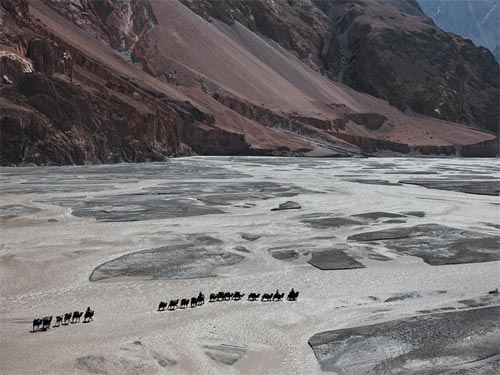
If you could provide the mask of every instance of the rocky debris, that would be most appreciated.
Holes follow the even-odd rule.
[[[271,211],[289,210],[292,209],[300,209],[302,208],[301,205],[296,202],[292,201],[287,201],[287,202],[279,204],[279,207],[277,208],[272,208]]]

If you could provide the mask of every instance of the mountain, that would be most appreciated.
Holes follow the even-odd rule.
[[[184,4],[206,19],[216,19],[233,28],[240,24],[274,41],[293,53],[313,69],[322,73],[332,80],[337,80],[355,89],[386,100],[401,110],[415,112],[437,118],[498,132],[499,68],[492,55],[463,39],[442,31],[424,14],[415,0],[353,0],[275,1],[267,0],[235,1],[183,0]]]
[[[392,152],[478,156],[495,155],[498,151],[498,139],[494,133],[498,123],[498,66],[490,54],[455,36],[443,32],[424,16],[414,1],[402,1],[397,7],[391,2],[368,2],[284,1],[213,1],[31,0],[2,0],[0,10],[0,60],[2,69],[1,156],[1,164],[58,164],[161,160],[168,156],[189,154],[306,155],[350,156],[387,150]],[[444,120],[468,123],[482,129],[476,129]]]
[[[418,0],[420,6],[427,16],[432,18],[436,24],[444,30],[448,31],[472,40],[476,45],[485,47],[494,52],[499,45],[500,25],[500,3],[496,0]]]

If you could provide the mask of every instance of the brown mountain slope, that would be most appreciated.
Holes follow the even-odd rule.
[[[442,31],[423,13],[415,0],[291,0],[287,1],[261,0],[235,1],[181,0],[191,9],[208,20],[217,19],[231,26],[238,23],[273,40],[296,55],[314,69],[357,90],[385,99],[402,110],[409,110],[437,118],[464,124],[498,133],[499,115],[499,66],[487,50],[475,46],[469,41]]]
[[[11,6],[25,3],[20,0],[2,0],[3,26],[0,36],[1,49],[16,56],[2,56],[2,74],[8,73],[2,84],[1,141],[1,164],[46,163],[83,163],[152,160],[193,151],[204,154],[303,154],[315,149],[331,155],[343,155],[389,149],[394,151],[475,155],[493,155],[497,149],[494,135],[435,119],[405,115],[384,101],[331,81],[304,63],[284,48],[237,23],[231,26],[215,20],[209,23],[178,2],[136,1],[132,10],[116,0],[102,1],[106,6],[73,9],[69,18],[66,8],[53,7],[53,3],[35,0],[29,1],[29,14]],[[34,72],[24,71],[21,64],[14,62],[24,58],[31,59]],[[72,75],[62,58],[65,52],[71,55]]]
[[[383,101],[354,91],[343,85],[330,81],[301,62],[286,50],[252,32],[241,24],[235,23],[231,26],[215,20],[210,23],[194,14],[178,2],[151,2],[158,24],[145,34],[151,42],[148,48],[149,53],[138,57],[155,76],[192,88],[202,86],[208,94],[220,93],[238,98],[255,106],[263,105],[270,110],[290,116],[295,115],[325,121],[336,119],[347,119],[346,114],[353,112],[369,113],[378,112],[388,119],[377,129],[373,130],[349,120],[341,134],[370,137],[414,145],[445,145],[474,143],[484,136],[464,128],[426,118],[406,116]]]

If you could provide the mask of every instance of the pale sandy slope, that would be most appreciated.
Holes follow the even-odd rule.
[[[379,252],[395,258],[390,262],[363,261],[367,268],[341,271],[321,271],[307,264],[283,262],[271,257],[267,250],[272,247],[300,244],[315,246],[326,241],[317,238],[334,234],[340,242],[357,231],[352,228],[332,232],[310,228],[298,220],[298,215],[328,212],[340,216],[372,211],[394,212],[416,210],[426,212],[425,218],[410,218],[407,224],[435,223],[490,233],[496,231],[483,223],[494,223],[499,217],[492,205],[499,198],[433,190],[415,186],[364,185],[340,180],[342,175],[378,177],[378,172],[369,169],[369,160],[317,160],[317,167],[303,167],[296,158],[276,166],[242,161],[235,163],[226,158],[210,159],[197,158],[173,160],[183,166],[220,166],[249,174],[243,180],[291,183],[316,191],[294,197],[303,207],[300,211],[270,212],[283,199],[257,200],[253,208],[226,206],[223,215],[123,223],[109,223],[71,216],[68,209],[38,201],[57,196],[87,195],[92,196],[141,191],[142,187],[175,182],[169,179],[116,183],[115,189],[94,193],[87,191],[93,186],[83,182],[81,191],[72,193],[26,194],[3,194],[2,204],[23,204],[40,208],[40,212],[2,221],[0,257],[1,288],[0,311],[1,338],[0,363],[2,374],[89,374],[89,369],[119,374],[320,374],[319,366],[307,341],[317,332],[373,323],[414,315],[416,311],[455,305],[458,300],[477,297],[498,286],[499,262],[467,264],[432,267],[413,257],[401,257],[380,247]],[[217,270],[217,277],[187,280],[129,280],[91,283],[88,278],[94,267],[127,253],[173,243],[192,233],[210,235],[224,241],[224,248],[230,250],[237,246],[245,246],[251,251],[242,263]],[[236,302],[218,303],[184,311],[157,313],[155,309],[160,300],[222,290],[260,291],[288,290],[293,287],[301,291],[298,302],[264,303]],[[95,322],[52,329],[44,333],[30,333],[32,318],[85,308],[89,305],[96,310]],[[439,165],[445,168],[461,168],[471,174],[478,172],[492,173],[494,162],[482,160],[455,161],[407,159],[383,159],[397,165],[400,173]],[[217,363],[205,354],[204,345],[231,344],[245,348],[246,354],[233,366]],[[381,302],[394,294],[418,291],[423,297],[390,303]],[[26,181],[27,177],[16,177],[16,169],[8,169],[12,176],[3,176],[3,183]],[[259,234],[263,237],[252,243],[242,239],[240,233]],[[194,174],[192,180],[204,184],[218,184],[232,180],[198,180]],[[175,360],[177,365],[162,368],[158,360]],[[395,182],[402,175],[392,174],[383,176]],[[106,175],[106,166],[92,167]],[[438,290],[445,290],[446,294],[434,294]],[[368,296],[376,296],[380,300],[372,301]]]
[[[385,129],[379,133],[368,132],[357,126],[350,126],[347,132],[379,138],[386,137],[391,140],[412,144],[443,145],[472,143],[494,138],[494,136],[442,121],[424,117],[417,118],[405,115],[384,101],[355,91],[340,83],[331,81],[311,69],[273,42],[266,40],[237,23],[230,27],[215,20],[211,24],[195,14],[177,1],[152,1],[152,6],[159,24],[151,32],[157,40],[158,50],[158,64],[165,64],[161,61],[174,61],[178,64],[213,81],[219,86],[246,100],[277,110],[287,112],[296,111],[305,116],[321,118],[337,118],[339,113],[323,104],[343,104],[355,112],[378,112],[388,117],[393,126]]]

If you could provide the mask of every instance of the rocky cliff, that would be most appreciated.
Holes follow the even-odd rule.
[[[2,165],[45,164],[77,164],[107,162],[161,160],[169,156],[190,154],[317,155],[346,156],[387,149],[402,153],[417,152],[480,156],[493,155],[498,152],[498,141],[494,134],[410,113],[405,114],[377,96],[386,98],[395,105],[445,119],[457,112],[457,119],[479,117],[490,125],[489,110],[485,105],[497,81],[490,74],[488,56],[461,40],[444,33],[442,37],[458,45],[467,44],[454,55],[460,61],[462,53],[469,54],[470,63],[465,68],[460,64],[448,73],[450,82],[455,74],[466,76],[472,84],[456,87],[457,96],[449,90],[446,78],[441,85],[404,76],[406,66],[389,85],[380,78],[380,73],[389,69],[382,59],[366,69],[376,69],[370,74],[363,70],[362,55],[379,54],[360,47],[374,31],[358,26],[359,16],[346,9],[343,23],[335,14],[343,5],[308,1],[259,1],[237,2],[190,0],[159,2],[145,0],[131,1],[105,0],[97,2],[88,0],[2,0],[0,10],[0,54],[1,72],[0,155]],[[436,102],[432,111],[415,105],[415,87],[419,83],[422,97],[428,89]],[[362,94],[330,79],[336,77],[372,95]],[[403,58],[408,51],[398,52],[385,45],[390,52]],[[463,107],[453,109],[450,103],[455,103],[461,97]],[[484,61],[486,69],[478,73],[478,61]],[[447,54],[439,57],[449,69]],[[422,67],[431,78],[434,69]],[[399,92],[398,101],[390,100],[394,92]],[[465,92],[475,96],[470,100],[461,96]],[[400,9],[400,14],[412,13],[411,9]],[[482,105],[483,112],[470,104]]]
[[[149,84],[140,79],[141,70],[135,68],[107,49],[94,50],[95,55],[79,47],[90,41],[65,40],[35,18],[26,1],[2,0],[0,12],[2,26],[0,56],[2,82],[0,123],[1,137],[0,159],[2,165],[50,164],[82,164],[106,162],[163,160],[169,156],[189,154],[193,152],[189,142],[198,153],[248,153],[249,147],[241,133],[236,133],[219,129],[212,129],[213,117],[192,106],[185,96],[153,82]],[[121,48],[137,38],[110,26],[109,35],[114,35],[117,39],[106,39],[109,44]],[[205,147],[200,146],[201,141],[206,141]]]
[[[178,127],[182,122],[178,113],[169,106],[159,102],[155,97],[107,67],[96,62],[84,54],[76,47],[66,43],[44,28],[31,16],[26,2],[6,0],[2,2],[2,50],[0,58],[2,66],[1,131],[1,161],[3,165],[18,164],[76,164],[105,162],[162,160],[167,156],[184,153],[178,134]]]
[[[416,1],[412,0],[384,1],[316,0],[317,4],[329,15],[333,29],[332,36],[323,52],[325,67],[331,77],[339,79],[353,88],[385,99],[403,111],[409,110],[437,118],[464,124],[498,133],[499,119],[499,66],[494,57],[487,49],[477,47],[467,40],[441,30],[422,12]]]

